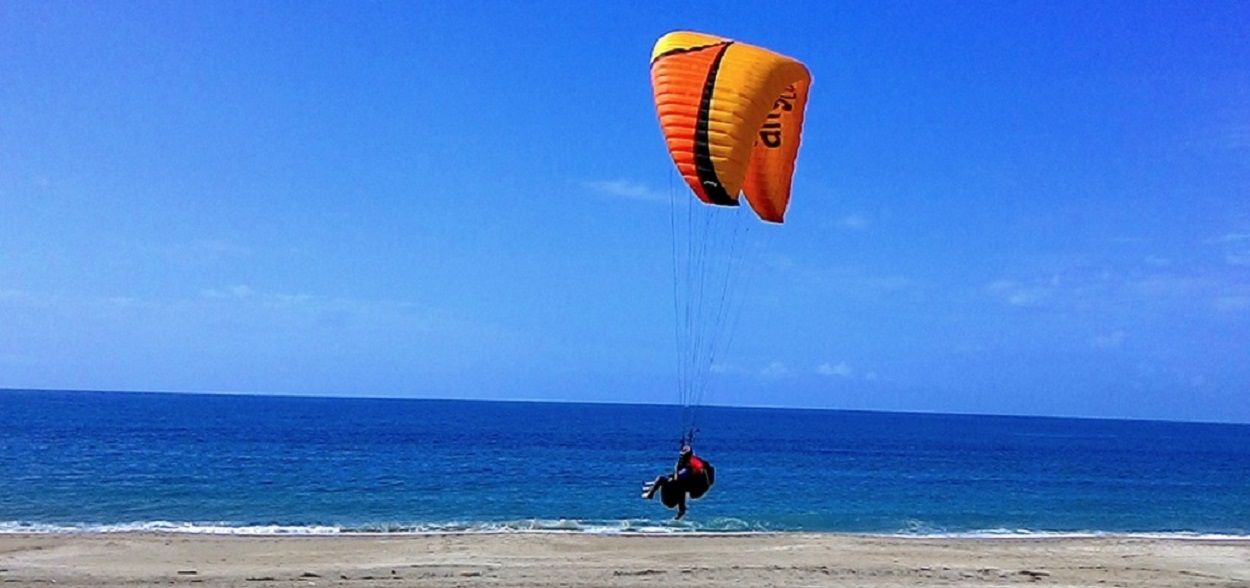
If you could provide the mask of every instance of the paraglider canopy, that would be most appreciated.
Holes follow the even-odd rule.
[[[657,41],[651,56],[651,74],[657,114],[673,161],[696,197],[708,204],[737,207],[740,192],[744,192],[752,209],[763,221],[783,223],[790,196],[791,183],[811,77],[806,67],[798,61],[763,48],[715,36],[679,30],[665,35]]]

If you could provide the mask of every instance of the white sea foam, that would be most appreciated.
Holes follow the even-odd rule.
[[[191,522],[149,521],[109,524],[70,523],[59,524],[18,521],[0,521],[0,534],[131,533],[145,532],[230,535],[376,535],[408,534],[421,535],[444,534],[562,533],[611,534],[658,534],[687,533],[713,534],[770,532],[765,528],[734,519],[718,519],[701,524],[643,519],[600,520],[550,519],[523,519],[511,521],[477,522],[455,521],[405,524],[387,523],[356,525],[261,525],[224,522]]]
[[[14,521],[0,521],[0,534],[176,533],[183,534],[279,536],[378,535],[522,534],[663,535],[742,535],[799,532],[824,532],[807,529],[777,529],[736,519],[724,518],[699,523],[682,521],[661,521],[645,519],[599,520],[554,519],[529,519],[489,522],[460,522],[456,521],[406,524],[392,523],[361,525],[266,525],[208,522],[146,521],[110,524],[69,523],[57,524]],[[1148,532],[1076,531],[1055,531],[1003,528],[948,532],[909,525],[909,530],[893,533],[873,533],[833,532],[842,535],[888,537],[906,539],[1019,539],[1024,538],[1057,539],[1115,537],[1124,538],[1201,540],[1205,541],[1250,540],[1250,533],[1204,533],[1189,531]]]
[[[104,524],[73,523],[65,524],[35,523],[16,521],[0,521],[0,533],[8,534],[23,533],[120,533],[151,532],[236,535],[328,535],[343,532],[341,527],[325,525],[245,525],[222,522],[218,523],[156,521]]]

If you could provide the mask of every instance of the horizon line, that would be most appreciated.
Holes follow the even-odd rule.
[[[683,405],[672,403],[615,401],[611,400],[538,399],[534,398],[472,398],[365,395],[348,396],[332,394],[183,390],[152,390],[31,388],[19,388],[0,386],[0,393],[11,392],[68,392],[203,396],[260,397],[323,399],[399,400],[434,401],[535,403],[677,407]],[[727,404],[700,404],[702,408],[789,410],[860,413],[1018,418],[1169,423],[1233,426],[1250,426],[1250,422],[1201,420],[1173,420],[1154,418],[1068,415],[1052,415],[901,410],[845,408],[815,406]]]

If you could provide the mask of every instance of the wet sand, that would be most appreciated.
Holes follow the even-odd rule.
[[[0,535],[0,587],[94,586],[226,586],[252,588],[307,586],[798,586],[991,586],[1250,587],[1250,540],[1161,539],[1126,537],[1068,538],[918,539],[819,534],[660,537],[557,534],[474,534],[418,536],[322,536],[318,537],[234,536],[128,533],[124,534]]]

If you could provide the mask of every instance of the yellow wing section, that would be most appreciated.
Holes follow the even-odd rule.
[[[762,220],[782,223],[789,200],[792,177],[811,80],[807,67],[795,60],[760,47],[700,33],[680,31],[662,36],[653,48],[651,64],[652,83],[659,122],[675,164],[697,197],[712,205],[737,206],[739,192],[745,192],[749,204]]]

